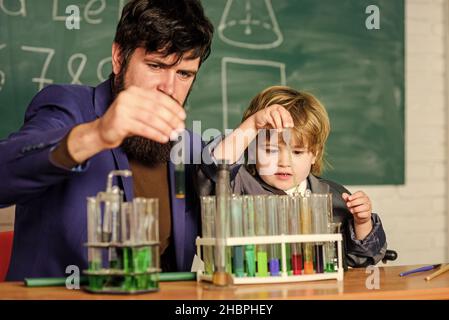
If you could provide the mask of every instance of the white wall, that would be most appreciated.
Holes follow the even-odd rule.
[[[449,248],[448,231],[449,226],[447,209],[448,205],[447,188],[448,183],[447,172],[448,164],[447,131],[448,85],[446,76],[449,65],[447,38],[449,30],[447,0],[406,0],[406,46],[405,117],[406,168],[405,185],[401,186],[358,187],[350,186],[351,191],[362,189],[370,195],[374,208],[381,216],[387,236],[389,248],[396,250],[399,256],[397,261],[387,264],[392,265],[431,263],[447,261]]]

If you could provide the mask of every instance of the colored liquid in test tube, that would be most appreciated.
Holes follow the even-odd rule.
[[[111,243],[117,244],[119,241],[120,232],[119,228],[120,224],[120,209],[122,201],[122,195],[120,190],[118,186],[114,186],[112,189],[111,198],[111,209],[110,207],[111,213]],[[121,268],[121,248],[115,247],[111,247],[109,250],[109,267],[113,269],[116,268]]]
[[[289,235],[289,213],[291,205],[290,196],[287,195],[277,196],[277,202],[278,228],[279,226],[278,234]],[[282,271],[283,274],[286,275],[292,271],[291,260],[291,253],[290,246],[288,243],[285,247],[285,261],[281,261]],[[281,256],[282,258],[282,253]]]
[[[201,197],[201,203],[202,225],[202,236],[205,238],[214,238],[215,236],[214,228],[215,214],[215,209],[216,205],[215,201],[215,197],[209,196]],[[213,246],[203,246],[203,259],[205,267],[205,274],[212,275],[214,269],[214,265]]]
[[[310,190],[306,190],[305,196],[301,198],[301,228],[302,234],[312,234],[312,223],[311,218],[312,220],[311,205],[311,194]],[[303,247],[304,248],[303,252],[304,268],[304,274],[314,274],[313,261],[313,248],[311,243],[305,243]]]
[[[243,197],[234,195],[231,199],[231,237],[243,237],[243,218],[242,214],[243,204]],[[232,247],[232,257],[233,273],[238,277],[244,277],[244,246],[240,245]]]
[[[185,197],[185,171],[184,164],[180,163],[182,164],[176,164],[175,167],[175,176],[176,194],[176,198],[180,199],[184,199]]]
[[[335,272],[336,270],[337,251],[336,244],[335,242],[328,242],[326,258],[326,272]],[[340,233],[340,229],[341,223],[330,223],[329,226],[329,233]]]
[[[267,196],[267,215],[268,235],[273,235],[271,236],[279,235],[279,226],[277,204],[277,196]],[[280,276],[280,244],[269,244],[269,260],[268,262],[270,274],[272,276]]]
[[[245,237],[251,237],[255,236],[255,219],[254,200],[253,196],[243,196],[243,229]],[[256,245],[245,245],[245,252],[246,272],[247,276],[252,277],[256,275]]]
[[[185,165],[186,161],[185,160],[185,156],[184,147],[179,149],[182,152],[174,152],[171,154],[171,158],[175,165],[175,194],[177,199],[185,199]],[[182,138],[185,137],[186,131],[181,132],[177,132],[177,136],[172,138],[173,141],[176,140],[176,142],[172,148],[176,148],[180,144],[185,143],[185,139]]]
[[[313,219],[312,228],[312,232],[315,234],[326,234],[328,229],[328,209],[329,202],[328,198],[329,194],[312,194],[311,198],[312,208],[312,221]],[[324,243],[320,242],[315,244],[316,269],[317,273],[324,273]]]
[[[101,237],[102,233],[101,222],[100,209],[96,197],[87,197],[87,206],[88,228],[88,244],[97,244],[101,242]],[[101,250],[93,247],[88,247],[88,262],[89,270],[94,271],[99,271],[102,267],[102,257]]]
[[[255,220],[256,230],[256,236],[267,236],[267,225],[266,202],[266,196],[258,195],[254,197]],[[256,275],[259,277],[268,277],[268,267],[267,246],[266,244],[256,245],[257,257],[256,255],[257,263],[257,271]]]
[[[137,220],[136,229],[136,235],[135,239],[138,246],[132,248],[132,255],[134,271],[140,275],[136,275],[137,288],[145,288],[147,279],[146,275],[144,274],[150,267],[153,263],[153,258],[151,250],[146,246],[142,246],[149,241],[149,232],[157,234],[150,236],[158,239],[158,230],[154,229],[148,230],[153,219],[151,204],[152,199],[142,198],[137,197],[133,201],[133,208],[134,214]],[[154,258],[158,258],[157,254]],[[158,252],[158,246],[156,248]]]
[[[215,232],[216,244],[214,249],[215,259],[214,272],[212,281],[215,286],[226,286],[230,284],[230,267],[233,268],[229,263],[230,254],[228,249],[225,244],[226,240],[229,235],[230,223],[230,215],[231,209],[230,202],[231,198],[230,177],[229,165],[225,164],[220,164],[218,167],[218,180],[216,186],[216,205],[215,228]]]
[[[289,224],[289,234],[293,235],[297,235],[301,233],[300,217],[301,207],[301,196],[296,195],[291,198],[291,206],[289,212],[288,220]],[[292,271],[293,275],[301,275],[303,267],[302,256],[302,249],[300,243],[291,243],[291,251]]]

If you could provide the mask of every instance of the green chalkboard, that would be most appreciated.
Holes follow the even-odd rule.
[[[386,184],[404,184],[404,0],[396,0],[202,0],[206,11],[216,28],[212,54],[202,68],[186,107],[189,112],[188,126],[196,130],[234,128],[239,122],[243,111],[256,93],[269,85],[284,84],[313,93],[324,103],[330,115],[332,130],[327,145],[327,160],[333,167],[323,175],[347,185]],[[94,0],[85,1],[65,0],[2,0],[0,6],[0,137],[4,137],[21,126],[25,108],[35,93],[49,83],[78,83],[94,85],[106,78],[110,71],[110,48],[121,9],[126,1]],[[73,4],[79,6],[81,15],[80,30],[66,29],[65,8]],[[366,9],[373,4],[378,10],[378,29],[368,28],[366,22],[373,22],[373,12]]]

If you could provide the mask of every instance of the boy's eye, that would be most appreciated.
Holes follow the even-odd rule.
[[[268,153],[277,153],[278,151],[278,149],[271,148],[267,148],[266,151]]]
[[[302,155],[304,152],[305,151],[299,150],[293,150],[293,154],[298,155]]]

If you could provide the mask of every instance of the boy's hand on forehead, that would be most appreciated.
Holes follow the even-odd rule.
[[[287,110],[281,105],[275,104],[261,110],[255,113],[254,116],[256,129],[264,129],[268,128],[277,129],[280,131],[285,128],[289,128],[293,127],[294,122],[292,117],[289,111]]]
[[[354,222],[357,224],[363,224],[371,221],[372,207],[371,202],[368,196],[362,191],[358,191],[351,195],[347,193],[342,193],[342,197],[345,202],[348,209],[354,217]]]

